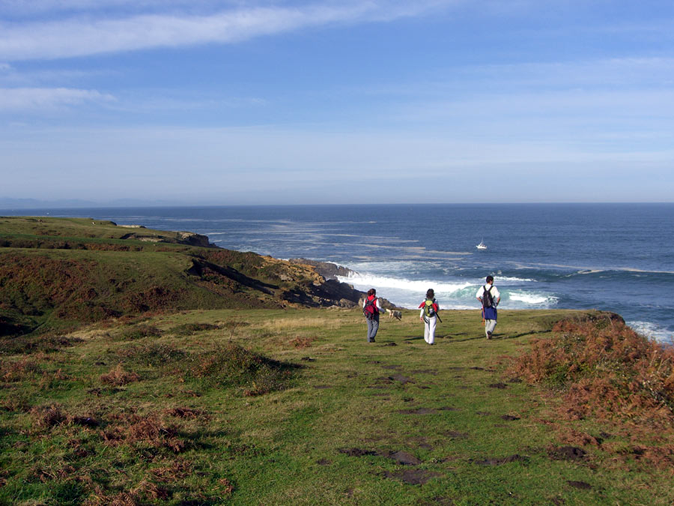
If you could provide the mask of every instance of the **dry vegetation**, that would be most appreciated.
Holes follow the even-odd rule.
[[[123,386],[133,382],[140,381],[141,377],[137,373],[124,370],[122,364],[119,364],[107,373],[100,376],[101,382],[114,386]]]
[[[580,321],[567,320],[557,323],[553,329],[558,335],[551,339],[541,339],[534,341],[530,352],[519,357],[511,372],[530,383],[544,383],[564,389],[565,406],[562,414],[569,419],[581,419],[590,414],[602,418],[630,420],[641,423],[672,428],[674,420],[674,349],[664,347],[639,335],[623,323],[606,318],[595,321],[590,320]]]

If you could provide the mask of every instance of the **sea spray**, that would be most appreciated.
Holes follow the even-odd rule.
[[[468,281],[462,280],[448,281],[416,280],[369,273],[354,273],[350,275],[337,278],[341,281],[351,284],[357,289],[365,291],[373,287],[377,289],[379,294],[399,306],[415,309],[423,298],[427,288],[433,288],[437,298],[443,308],[448,309],[474,309],[479,307],[475,296],[481,282],[477,280]],[[556,305],[559,300],[554,295],[520,290],[511,290],[504,286],[501,290],[501,308],[508,309],[550,308]]]

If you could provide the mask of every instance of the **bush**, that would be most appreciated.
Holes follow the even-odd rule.
[[[43,370],[39,360],[43,357],[39,356],[33,359],[25,357],[22,359],[14,362],[6,361],[0,362],[0,380],[6,382],[20,382],[32,378],[37,378],[42,374]]]
[[[145,415],[140,415],[133,413],[128,414],[122,413],[113,418],[102,433],[105,443],[112,446],[127,445],[142,448],[167,449],[174,453],[182,453],[188,445],[179,435],[177,427],[166,424],[158,413],[149,413]]]
[[[254,396],[284,389],[292,374],[292,369],[298,366],[282,363],[262,356],[235,344],[230,344],[205,353],[192,356],[186,364],[185,375],[189,378],[202,380],[210,384],[221,386],[240,386],[243,390],[243,395]]]
[[[30,412],[34,423],[37,427],[44,428],[50,428],[63,423],[67,421],[67,415],[62,410],[61,406],[57,404],[51,404],[53,405],[34,407]]]
[[[64,348],[72,346],[76,343],[84,341],[79,338],[71,338],[63,336],[43,335],[41,336],[24,336],[12,338],[6,338],[0,339],[0,354],[14,355],[21,354],[29,354],[39,352],[49,353],[56,352]]]
[[[671,425],[674,421],[674,351],[639,335],[623,323],[610,320],[591,321],[561,321],[553,329],[558,335],[551,339],[536,340],[532,344],[532,350],[517,359],[509,371],[530,383],[542,383],[564,390],[566,405],[563,409],[565,417],[576,419],[582,418],[591,413],[606,418],[613,418],[647,420],[652,424]]]
[[[139,381],[140,377],[137,373],[125,371],[122,366],[122,364],[118,364],[115,368],[111,370],[106,374],[100,375],[100,380],[104,383],[109,384],[115,386],[122,386],[134,382]]]
[[[148,345],[133,345],[117,351],[117,355],[122,359],[131,361],[137,364],[155,367],[160,367],[169,364],[185,360],[187,353],[169,344],[150,344]]]

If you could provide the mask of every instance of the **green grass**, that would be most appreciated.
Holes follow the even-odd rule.
[[[53,240],[82,242],[119,241],[126,236],[133,234],[148,238],[162,239],[164,247],[169,241],[178,241],[178,232],[162,231],[143,228],[129,228],[121,226],[116,226],[113,222],[107,221],[77,218],[23,217],[0,217],[0,240],[32,240],[38,238],[44,240]],[[133,241],[133,245],[152,247],[147,242]],[[125,242],[116,242],[117,245]]]
[[[532,338],[550,337],[553,322],[576,313],[560,311],[501,311],[495,340],[484,339],[478,311],[445,311],[435,346],[427,346],[415,312],[406,311],[401,322],[383,319],[376,344],[366,344],[366,325],[359,310],[202,310],[160,315],[124,324],[92,327],[68,334],[68,343],[49,343],[49,350],[5,356],[0,371],[0,504],[225,504],[672,504],[671,469],[654,467],[627,450],[651,436],[635,430],[631,435],[610,421],[558,419],[560,395],[515,381],[505,372],[515,356],[527,351]],[[130,381],[117,384],[104,380],[116,371],[129,374]],[[570,445],[587,453],[576,461],[559,449]],[[672,433],[660,433],[660,444],[671,443]],[[596,442],[581,443],[579,434],[594,436]]]
[[[298,309],[296,302],[319,305],[324,294],[313,285],[320,280],[312,270],[259,255],[184,245],[178,233],[126,228],[88,219],[0,218],[0,504],[460,504],[672,504],[671,470],[674,466],[674,436],[665,404],[656,421],[638,415],[638,402],[659,409],[652,397],[671,391],[671,380],[656,352],[641,353],[640,369],[627,369],[627,359],[644,346],[616,335],[585,339],[587,353],[575,354],[577,337],[573,332],[528,356],[532,375],[542,377],[541,386],[530,386],[515,375],[515,358],[530,350],[532,340],[554,338],[553,325],[561,319],[590,312],[554,311],[501,311],[495,340],[484,339],[478,311],[445,311],[435,346],[425,344],[415,311],[406,311],[402,322],[384,319],[375,345],[366,343],[366,324],[359,309]],[[600,408],[582,388],[593,380],[621,410]],[[635,405],[623,405],[625,388],[636,391]],[[617,351],[609,361],[606,342]]]
[[[313,290],[318,277],[309,267],[293,265],[255,254],[230,251],[222,249],[190,246],[179,242],[185,240],[179,233],[144,229],[128,229],[106,222],[79,219],[15,217],[0,217],[0,338],[20,336],[31,333],[54,333],[71,331],[81,324],[119,317],[152,312],[204,308],[270,308],[292,305],[285,299]],[[0,343],[0,354],[6,353],[4,343]]]

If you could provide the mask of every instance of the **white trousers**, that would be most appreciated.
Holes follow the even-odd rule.
[[[488,337],[488,333],[493,333],[494,330],[497,323],[497,320],[492,320],[489,319],[485,320],[485,333]]]
[[[424,340],[429,344],[434,344],[436,326],[437,324],[437,318],[438,317],[434,316],[429,318],[424,316]]]

